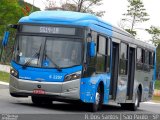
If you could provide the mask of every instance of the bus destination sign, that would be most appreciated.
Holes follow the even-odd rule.
[[[76,28],[66,27],[59,27],[55,26],[57,27],[53,26],[36,26],[26,25],[22,25],[22,29],[21,30],[22,32],[31,33],[37,33],[52,34],[58,34],[71,35],[75,35],[76,33]]]
[[[52,34],[56,34],[60,33],[59,30],[59,28],[57,27],[40,27],[40,33],[47,33]]]

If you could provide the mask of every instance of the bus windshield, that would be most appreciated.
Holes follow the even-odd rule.
[[[16,63],[27,66],[50,68],[57,68],[57,67],[61,68],[70,67],[78,65],[80,65],[82,61],[82,41],[79,40],[81,39],[69,38],[59,38],[51,37],[31,36],[18,36],[16,41],[14,53],[13,55],[13,59]]]

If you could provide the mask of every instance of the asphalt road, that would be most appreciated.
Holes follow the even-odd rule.
[[[64,119],[67,120],[71,120],[90,119],[94,120],[103,119],[101,118],[103,117],[98,115],[107,114],[111,114],[109,115],[115,114],[119,115],[120,114],[150,114],[154,115],[160,114],[160,109],[160,104],[146,103],[141,103],[141,104],[140,108],[136,111],[135,112],[133,111],[123,110],[119,107],[121,106],[110,106],[112,105],[103,106],[102,111],[95,113],[88,112],[88,111],[85,105],[81,104],[73,104],[58,102],[53,102],[53,104],[49,106],[37,106],[33,104],[32,103],[30,97],[28,98],[16,98],[12,97],[9,95],[8,86],[0,85],[0,114],[3,114],[0,116],[0,120],[6,117],[17,117],[15,116],[6,116],[9,115],[17,115],[17,113],[19,118],[18,120],[24,119],[26,118],[30,120],[45,120],[49,119],[60,120]],[[160,115],[159,116],[159,118],[156,120],[160,120]],[[94,116],[97,115],[99,116]],[[130,118],[126,119],[127,120]]]

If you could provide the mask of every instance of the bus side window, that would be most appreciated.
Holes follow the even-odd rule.
[[[141,48],[137,48],[137,68],[136,66],[137,70],[142,70],[143,66],[142,57],[142,49]]]
[[[110,38],[101,36],[98,36],[98,39],[97,44],[98,42],[97,51],[97,61],[96,68],[96,72],[110,72]]]
[[[145,54],[145,58],[144,71],[150,71],[149,66],[149,53],[146,49]]]
[[[144,68],[145,64],[145,51],[146,50],[142,49],[142,69],[140,69],[144,71],[145,69],[144,70],[145,66]]]
[[[121,43],[121,47],[120,58],[120,68],[119,73],[122,75],[127,75],[127,74],[128,69],[127,71],[128,64],[127,66],[128,62],[128,48],[127,44],[123,43]]]
[[[110,52],[111,46],[110,42],[111,44],[111,38],[107,38],[107,42],[108,40],[107,45],[107,51],[106,49],[107,53],[107,58],[105,59],[107,59],[106,63],[107,67],[106,65],[106,71],[109,72],[110,72],[110,54],[111,50]]]
[[[154,53],[153,52],[149,52],[149,61],[150,69],[153,69],[154,61]]]
[[[98,50],[97,55],[97,61],[96,68],[96,72],[105,72],[105,65],[106,67],[105,63],[106,49],[106,38],[102,36],[98,36],[98,43],[97,52]]]

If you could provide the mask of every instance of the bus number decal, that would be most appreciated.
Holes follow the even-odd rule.
[[[50,75],[49,78],[52,79],[58,79],[58,80],[62,79],[62,76],[56,75]]]

